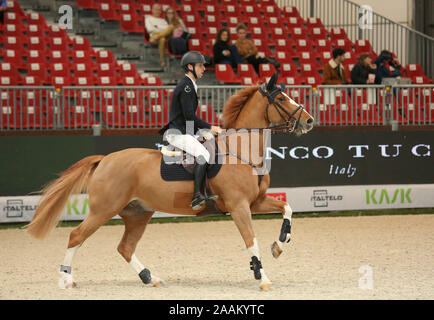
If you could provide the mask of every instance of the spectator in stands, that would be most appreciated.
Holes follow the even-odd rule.
[[[152,15],[145,15],[145,27],[150,36],[149,42],[152,44],[158,44],[159,54],[160,55],[161,67],[164,68],[166,67],[165,54],[165,47],[167,39],[170,37],[174,29],[174,25],[169,25],[165,19],[161,18],[162,8],[161,4],[156,3],[152,7]]]
[[[347,78],[345,70],[342,64],[345,59],[345,50],[341,48],[335,48],[332,52],[333,57],[323,68],[323,83],[331,85],[332,84],[336,85],[343,84],[347,84]]]
[[[188,51],[187,38],[188,35],[186,26],[176,13],[172,7],[168,7],[165,12],[165,19],[169,26],[173,26],[173,31],[170,38],[169,43],[170,51],[174,54],[178,55],[182,55]]]
[[[280,63],[273,58],[268,58],[262,57],[258,54],[258,50],[252,41],[246,38],[247,34],[247,28],[244,23],[240,23],[237,27],[236,30],[238,38],[235,43],[236,46],[241,57],[246,60],[250,64],[252,64],[257,74],[259,75],[259,64],[272,63],[278,70],[280,67]]]
[[[238,50],[236,46],[230,44],[230,36],[229,32],[227,28],[222,28],[217,34],[216,41],[213,47],[213,56],[215,64],[227,64],[231,65],[235,72],[237,69],[237,65],[242,62],[242,60],[239,54]]]
[[[363,54],[359,56],[359,60],[353,68],[351,72],[351,80],[353,84],[372,84],[374,83],[377,66],[374,64],[372,64],[372,57],[368,54]]]
[[[3,25],[4,23],[4,16],[7,9],[7,4],[6,0],[0,0],[0,24]]]
[[[401,66],[398,59],[393,58],[393,54],[389,51],[383,50],[378,57],[374,62],[377,66],[377,70],[375,82],[377,84],[381,84],[383,78],[392,77],[396,77],[401,76]]]

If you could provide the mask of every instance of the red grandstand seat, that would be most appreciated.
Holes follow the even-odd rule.
[[[269,28],[283,28],[285,27],[282,19],[278,17],[268,17],[267,22],[267,24]]]
[[[49,84],[51,83],[50,76],[48,72],[49,68],[47,63],[41,63],[33,62],[28,64],[28,68],[27,73],[28,76],[36,76],[40,78],[44,85],[45,84]]]
[[[305,39],[309,37],[310,36],[309,31],[309,30],[304,27],[296,27],[288,30],[291,35],[292,39],[296,40],[299,39]]]
[[[78,63],[73,65],[74,76],[77,77],[94,77],[94,72],[97,68],[95,64],[92,62],[89,62],[85,63]]]
[[[409,77],[422,76],[424,76],[425,75],[422,68],[420,64],[408,64],[406,68],[406,72]]]
[[[297,39],[294,43],[296,52],[300,53],[301,52],[308,52],[312,50],[313,46],[313,42],[308,39]]]
[[[23,24],[23,20],[25,19],[25,15],[21,15],[16,13],[17,12],[5,12],[4,17],[4,23],[5,25],[10,24],[18,25]]]
[[[270,5],[267,5],[261,6],[261,10],[263,13],[265,18],[266,17],[272,17],[281,18],[281,11],[277,6],[273,5],[272,6],[270,2]]]
[[[420,76],[416,76],[411,78],[412,79],[412,83],[415,84],[419,85],[426,84],[431,84],[432,82],[433,81],[426,76],[424,75]]]
[[[275,51],[278,52],[286,52],[290,54],[295,55],[296,53],[293,47],[295,46],[295,42],[293,40],[289,39],[276,39],[275,42]]]
[[[210,15],[205,15],[204,25],[209,28],[210,27],[218,28],[216,29],[219,30],[222,26],[220,17],[216,15],[208,14]]]
[[[319,74],[318,71],[320,68],[318,65],[307,63],[301,65],[301,75],[304,77],[308,77],[310,76],[315,77]]]
[[[43,27],[41,28],[46,28],[46,20],[42,14],[37,12],[29,12],[27,15],[27,24],[30,25],[37,25]]]
[[[95,0],[76,0],[76,4],[79,8],[88,9],[98,9],[98,2]]]
[[[147,107],[148,111],[146,114],[149,121],[149,125],[152,127],[160,127],[167,123],[169,115],[169,109],[168,105],[165,102],[161,104],[156,104],[150,103],[148,109]]]
[[[240,79],[241,78],[251,78],[252,83],[256,83],[259,79],[252,65],[250,64],[245,63],[241,63],[237,65],[237,73]]]
[[[259,74],[261,81],[265,81],[263,80],[267,77],[271,77],[276,71],[274,65],[270,64],[260,64],[259,67]]]
[[[26,26],[21,24],[5,24],[1,27],[3,27],[3,35],[5,36],[9,36],[22,37],[27,30]]]
[[[278,28],[273,28],[271,31],[271,35],[272,39],[276,42],[280,39],[287,40],[289,41],[288,31],[287,30],[283,28],[277,27]]]
[[[369,41],[367,40],[356,40],[355,43],[355,51],[358,53],[368,53],[372,51],[372,47]]]
[[[282,78],[284,83],[287,85],[291,86],[292,85],[302,85],[303,81],[301,77],[297,76],[287,76]]]
[[[109,21],[118,20],[120,20],[119,13],[118,15],[117,7],[116,3],[112,0],[101,0],[99,4],[98,10],[98,14],[101,19]]]
[[[299,63],[302,64],[310,64],[313,66],[318,65],[318,63],[315,56],[314,55],[311,51],[302,51],[304,52],[299,52]]]
[[[77,50],[76,51],[72,51],[72,59],[74,64],[81,63],[93,63],[92,57],[92,53],[91,51]]]
[[[116,61],[116,60],[111,50],[98,50],[96,53],[96,59],[97,63],[115,63]]]
[[[122,31],[130,33],[137,33],[141,34],[144,33],[144,28],[141,17],[134,11],[135,12],[121,14],[120,25]]]
[[[319,56],[320,58],[321,64],[324,65],[330,61],[331,58],[332,60],[332,53],[329,51],[323,51],[325,52],[321,52]]]
[[[288,17],[290,18],[286,18],[285,21],[289,29],[298,28],[304,28],[304,22],[303,18],[299,17]]]
[[[27,65],[22,58],[27,56],[27,52],[22,48],[23,49],[6,49],[3,53],[3,62],[11,63],[15,67],[19,69],[27,69]]]
[[[220,8],[222,8],[222,12],[228,17],[237,17],[241,9],[240,8],[236,0],[231,0],[227,1],[223,0],[222,2],[223,6]]]
[[[65,128],[88,128],[97,122],[94,120],[93,113],[89,109],[81,105],[77,105],[69,109],[65,108],[64,113],[64,124],[63,122]]]
[[[138,76],[138,72],[135,64],[131,63],[121,63],[119,69],[120,75],[121,77],[132,76]]]
[[[143,82],[141,78],[137,76],[127,76],[125,77],[121,77],[120,80],[122,85],[127,86],[139,86],[143,84]]]
[[[141,12],[142,17],[143,16],[148,15],[152,13],[152,4],[149,3],[148,0],[139,0],[137,1]],[[185,14],[181,15],[184,16],[184,15]]]
[[[307,18],[306,19],[306,25],[309,29],[318,28],[324,28],[324,26],[320,18],[314,17],[309,17]]]
[[[241,7],[242,13],[244,16],[249,17],[257,17],[261,16],[261,13],[259,9],[256,5],[246,5],[243,7]]]
[[[17,68],[10,63],[6,62],[2,62],[4,63],[0,63],[0,74],[3,76],[7,76],[16,78],[20,75]]]
[[[196,13],[192,13],[184,16],[183,17],[183,22],[184,22],[186,27],[196,27],[196,28],[201,26],[201,20],[202,18]]]
[[[297,68],[293,62],[289,63],[283,63],[281,64],[280,73],[282,77],[298,77],[298,73]]]
[[[315,27],[311,29],[310,30],[311,39],[315,41],[315,40],[322,39],[327,39],[329,34],[327,30],[325,28]]]
[[[111,105],[103,106],[101,116],[102,119],[107,126],[112,128],[117,127],[125,127],[126,125],[126,120],[121,105],[117,104],[118,105]]]
[[[348,52],[354,52],[353,47],[353,43],[348,39],[340,39],[332,41],[332,46],[335,48],[341,48]]]
[[[238,78],[235,74],[231,66],[224,64],[217,64],[216,67],[216,77],[218,81],[225,83],[241,83],[241,79]]]
[[[41,37],[45,37],[45,33],[46,27],[44,27],[40,25],[34,24],[30,24],[32,25],[28,25],[27,32],[27,37],[34,37],[32,36]]]
[[[314,43],[317,53],[319,54],[323,52],[332,52],[332,46],[331,42],[327,39],[317,39]]]
[[[35,63],[41,63],[45,64],[47,63],[47,59],[48,53],[44,50],[41,51],[37,50],[29,50],[28,53],[27,58],[27,62],[28,64]]]
[[[151,76],[143,78],[144,85],[147,86],[163,86],[163,83],[160,77],[156,76]]]
[[[296,7],[297,6],[284,6],[282,12],[282,14],[286,17],[300,17],[300,15]]]
[[[323,83],[323,79],[322,78],[319,74],[317,74],[313,75],[307,76],[303,78],[303,81],[305,85],[309,85],[315,87],[322,84]]]
[[[66,86],[71,86],[72,84],[72,80],[71,76],[67,75],[65,76],[56,76],[52,77],[52,81],[51,84],[56,88],[60,88]]]
[[[43,82],[39,76],[30,75],[23,77],[23,82],[21,83],[25,86],[42,86],[43,84]]]
[[[200,39],[189,39],[188,44],[189,42],[189,47],[188,45],[189,50],[192,50],[201,52],[203,54],[208,52],[208,50],[204,40]]]
[[[198,12],[195,8],[197,7],[195,6],[200,6],[200,3],[198,2],[193,5],[194,4],[185,4],[181,6],[181,14],[182,18],[183,16],[197,12]]]
[[[95,56],[95,53],[93,48],[90,43],[89,39],[84,37],[79,36],[75,36],[72,40],[72,49],[75,51],[81,50],[87,52],[93,56]]]
[[[118,85],[118,82],[117,77],[113,76],[102,76],[98,75],[97,80],[98,87],[99,86],[114,86]]]
[[[4,49],[19,50],[23,50],[24,48],[24,44],[26,41],[26,39],[24,35],[18,36],[19,35],[15,36],[6,36],[4,40],[3,45]]]
[[[50,37],[49,47],[50,45],[50,50],[65,51],[69,50],[69,46],[67,40],[66,42],[65,38],[59,37],[52,37],[51,39]]]
[[[51,76],[62,77],[66,77],[71,76],[71,72],[70,65],[69,63],[53,63],[51,66],[50,74]]]
[[[48,36],[50,38],[62,38],[69,44],[71,40],[66,32],[65,28],[58,25],[53,24],[47,28]]]
[[[290,54],[290,53],[282,51],[276,51],[276,59],[281,63],[286,63],[293,64],[294,62],[292,58],[294,56]]]
[[[261,29],[264,25],[264,21],[261,16],[250,16],[246,17],[242,15],[241,15],[237,17],[242,23],[244,19],[246,23],[247,23],[249,28],[257,27],[261,27]]]
[[[47,47],[43,37],[32,36],[27,38],[27,48],[28,50],[32,50],[43,51],[47,49]]]
[[[334,27],[330,29],[330,34],[332,41],[334,41],[340,39],[344,39],[344,40],[348,39],[348,37],[344,29],[342,28],[336,27]]]

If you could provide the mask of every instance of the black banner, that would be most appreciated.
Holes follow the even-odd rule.
[[[272,135],[272,148],[268,150],[268,156],[272,158],[270,175],[272,187],[289,187],[351,185],[387,184],[411,184],[434,183],[434,161],[433,155],[434,131],[419,132],[347,131],[319,132],[314,131],[298,138],[293,135]]]

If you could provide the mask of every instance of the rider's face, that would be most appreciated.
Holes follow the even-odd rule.
[[[194,67],[198,80],[199,79],[203,76],[205,69],[204,63],[196,63]],[[191,72],[191,70],[193,69],[189,68]]]

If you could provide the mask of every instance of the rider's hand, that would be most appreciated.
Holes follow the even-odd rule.
[[[214,134],[218,134],[222,132],[223,130],[221,127],[217,126],[211,126],[211,130]]]

